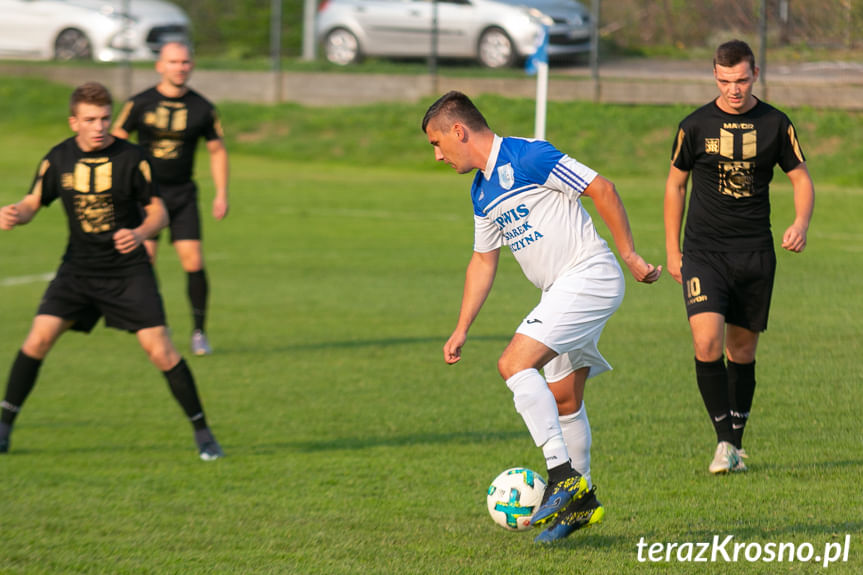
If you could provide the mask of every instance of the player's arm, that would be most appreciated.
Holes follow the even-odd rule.
[[[461,349],[465,342],[469,328],[476,318],[492,287],[498,265],[500,250],[499,248],[489,252],[478,252],[474,251],[467,268],[462,301],[456,328],[445,344],[443,349],[445,361],[450,364],[456,363],[461,358]]]
[[[127,125],[134,105],[133,101],[130,100],[125,103],[123,108],[112,126],[111,133],[115,137],[127,140],[129,139],[131,128],[127,129]]]
[[[116,126],[112,129],[111,133],[114,137],[126,140],[130,139],[129,138],[129,133],[121,127]]]
[[[783,236],[782,247],[787,250],[797,253],[802,252],[806,245],[808,229],[814,208],[814,186],[810,175],[804,161],[786,174],[791,181],[794,195],[795,219],[791,226],[786,230]]]
[[[678,283],[682,283],[681,268],[682,261],[681,240],[681,233],[689,172],[681,170],[672,165],[667,179],[664,201],[664,217],[667,263],[666,262],[668,272]]]
[[[168,225],[169,220],[167,211],[161,198],[153,196],[144,208],[144,217],[140,225],[134,229],[122,228],[114,233],[113,238],[117,251],[124,254],[132,252],[148,238],[152,237],[162,229]]]
[[[611,233],[618,252],[635,279],[640,282],[651,283],[656,281],[661,275],[662,266],[656,267],[644,261],[642,257],[635,251],[634,242],[627,214],[622,201],[613,183],[598,174],[584,191],[583,195],[591,198],[596,206],[598,212]]]
[[[17,203],[7,205],[0,208],[0,229],[8,231],[19,225],[25,225],[31,221],[39,210],[41,206],[41,194],[38,191],[30,193]]]
[[[210,167],[215,189],[215,196],[213,202],[212,212],[213,216],[216,220],[221,220],[227,215],[229,207],[228,193],[229,164],[227,151],[222,138],[207,141],[207,147],[210,157]]]

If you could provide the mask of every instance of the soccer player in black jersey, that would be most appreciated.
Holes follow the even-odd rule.
[[[717,436],[717,448],[708,470],[715,474],[746,470],[742,440],[755,390],[755,355],[759,334],[766,329],[776,264],[770,221],[769,185],[777,164],[792,182],[796,218],[783,234],[781,247],[796,254],[804,249],[814,204],[814,189],[793,124],[786,115],[751,94],[759,73],[752,51],[746,43],[736,40],[719,45],[714,58],[714,74],[720,96],[681,121],[674,142],[664,204],[668,272],[682,285],[694,345],[696,380]],[[681,228],[690,173],[692,185],[681,252]]]
[[[200,457],[207,461],[221,458],[223,452],[208,427],[191,371],[172,343],[167,328],[162,302],[151,263],[142,242],[167,225],[167,214],[150,174],[150,164],[141,148],[109,135],[113,101],[108,90],[99,83],[87,83],[77,88],[71,95],[69,125],[75,135],[54,146],[41,162],[29,192],[20,202],[0,207],[0,229],[7,230],[29,223],[41,208],[59,199],[63,203],[68,221],[69,237],[67,247],[56,275],[43,296],[31,328],[12,365],[0,413],[0,453],[7,453],[13,422],[35,384],[41,363],[60,336],[69,329],[89,333],[102,316],[107,326],[134,333],[152,363],[163,373],[174,396],[192,423]]]
[[[193,68],[191,50],[186,44],[171,42],[162,47],[155,69],[162,76],[159,84],[131,98],[126,104],[116,120],[112,132],[114,136],[125,139],[137,130],[139,142],[149,153],[154,175],[169,214],[171,239],[187,277],[187,291],[193,318],[192,350],[195,355],[208,355],[212,350],[205,331],[209,286],[204,264],[201,241],[201,227],[198,206],[198,190],[193,178],[195,150],[199,139],[204,138],[210,158],[210,167],[215,189],[211,215],[220,221],[228,214],[228,157],[219,120],[214,105],[186,85]],[[158,244],[156,239],[147,239],[146,246],[151,258],[155,262]]]

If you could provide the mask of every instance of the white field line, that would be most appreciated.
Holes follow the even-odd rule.
[[[49,281],[54,278],[54,272],[32,275],[0,278],[0,287],[6,287],[41,282]]]

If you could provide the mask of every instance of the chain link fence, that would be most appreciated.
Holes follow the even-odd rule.
[[[747,40],[757,37],[763,0],[607,0],[602,3],[601,29],[604,38],[616,46],[629,49],[663,46],[673,46],[679,49],[698,47],[712,48],[734,34]],[[772,47],[790,47],[837,50],[863,48],[863,0],[766,0],[768,45]]]

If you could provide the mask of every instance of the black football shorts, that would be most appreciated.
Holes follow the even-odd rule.
[[[766,331],[776,267],[776,257],[772,249],[748,252],[727,252],[691,251],[684,253],[682,264],[683,293],[688,317],[705,312],[719,313],[724,316],[727,323],[756,332]]]
[[[172,243],[179,240],[201,240],[201,227],[198,203],[198,190],[195,182],[191,182],[180,186],[159,185],[159,191],[168,212],[170,237]]]
[[[154,274],[150,270],[126,277],[104,277],[84,276],[62,271],[62,267],[47,288],[36,314],[54,316],[75,322],[71,329],[89,333],[101,317],[105,318],[106,326],[128,331],[133,333],[146,328],[166,325],[165,312]]]

